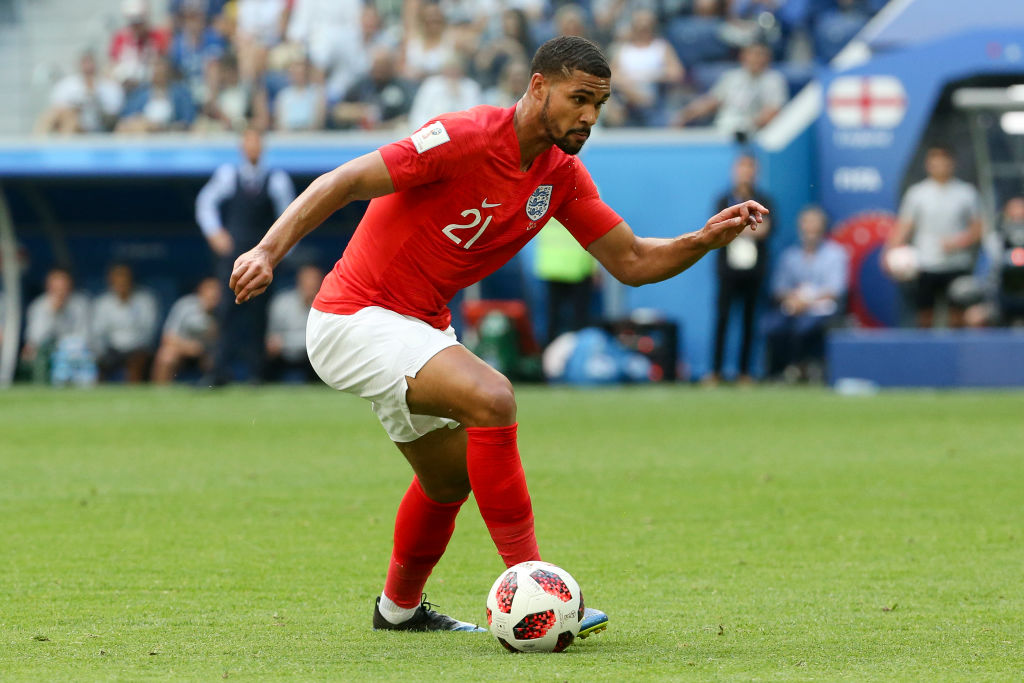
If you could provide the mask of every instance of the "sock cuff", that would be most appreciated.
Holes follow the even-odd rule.
[[[437,501],[429,497],[424,490],[418,478],[414,474],[413,484],[413,488],[415,492],[425,505],[437,509],[443,509],[460,508],[468,499],[468,495],[461,500],[450,502],[443,502]]]
[[[466,430],[468,439],[472,442],[487,445],[501,445],[516,442],[518,422],[513,424],[506,426],[482,427],[467,427]]]

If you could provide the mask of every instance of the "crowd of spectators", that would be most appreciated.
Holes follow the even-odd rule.
[[[555,35],[583,35],[602,45],[613,65],[613,98],[602,117],[607,126],[676,126],[713,124],[728,133],[748,134],[768,121],[796,89],[809,79],[814,64],[830,60],[886,0],[423,0],[166,0],[166,7],[151,8],[147,0],[123,0],[120,26],[101,55],[98,48],[82,52],[76,70],[54,84],[49,105],[36,122],[39,133],[155,133],[165,131],[240,131],[247,123],[264,130],[389,129],[412,130],[433,115],[478,104],[510,105],[522,94],[529,79],[529,62],[538,44]]]
[[[106,290],[94,296],[77,287],[71,271],[56,266],[47,273],[43,291],[26,306],[24,342],[19,357],[19,378],[36,383],[89,385],[99,382],[155,383],[164,384],[179,380],[200,382],[211,371],[220,335],[217,312],[223,297],[223,286],[216,277],[204,277],[191,291],[173,301],[161,302],[152,290],[136,283],[132,267],[125,263],[114,263],[108,268]],[[303,382],[316,379],[305,355],[305,318],[325,272],[315,265],[303,265],[297,270],[294,287],[282,287],[271,295],[262,367],[243,379],[253,382],[266,381]]]

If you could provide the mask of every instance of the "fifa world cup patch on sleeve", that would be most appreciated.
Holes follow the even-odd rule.
[[[411,137],[412,141],[418,153],[422,153],[428,150],[450,141],[450,138],[442,122],[436,121],[416,132]]]

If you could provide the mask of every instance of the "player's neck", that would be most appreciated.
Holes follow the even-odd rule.
[[[520,170],[524,172],[530,168],[535,159],[552,146],[552,142],[537,116],[533,115],[524,99],[521,99],[516,105],[513,117],[513,125],[518,141],[520,153]]]

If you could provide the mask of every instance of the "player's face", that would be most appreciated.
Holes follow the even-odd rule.
[[[581,150],[598,118],[601,108],[610,96],[610,79],[594,76],[576,69],[571,77],[550,81],[540,118],[546,132],[552,143],[568,154],[575,155]]]

